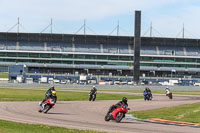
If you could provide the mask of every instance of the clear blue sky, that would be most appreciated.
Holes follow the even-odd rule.
[[[88,34],[94,34],[93,31],[97,34],[101,34],[106,35],[110,34],[115,28],[119,20],[120,31],[119,32],[120,35],[133,35],[134,19],[134,10],[142,10],[142,31],[141,35],[149,36],[148,28],[150,28],[150,24],[152,21],[153,31],[153,36],[160,37],[181,37],[181,32],[184,23],[185,33],[185,37],[190,38],[200,38],[200,19],[199,15],[200,11],[200,0],[0,0],[0,32],[5,32],[17,23],[17,19],[19,16],[21,25],[20,30],[22,32],[40,32],[47,27],[50,23],[51,17],[53,20],[53,33],[66,33],[73,34],[77,32],[79,28],[83,25],[84,19],[86,20],[86,24],[89,29],[87,27],[86,32]],[[17,31],[17,26],[10,31],[15,32]],[[111,35],[117,35],[116,30]],[[84,33],[82,29],[79,33],[80,34]],[[50,32],[50,28],[45,31],[46,32]],[[92,28],[92,31],[88,30]],[[147,32],[146,34],[143,33]]]

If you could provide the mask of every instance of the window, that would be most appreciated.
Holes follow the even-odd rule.
[[[0,44],[0,50],[4,50],[5,48],[4,44]]]
[[[108,49],[109,54],[110,53],[114,53],[113,54],[119,53],[119,48],[112,48]]]
[[[173,50],[165,50],[164,53],[164,55],[175,55],[175,51]]]

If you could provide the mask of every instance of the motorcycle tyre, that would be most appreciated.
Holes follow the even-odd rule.
[[[172,94],[169,94],[169,98],[172,99],[173,98]]]
[[[38,112],[40,112],[40,114],[43,110],[42,105],[40,103]]]
[[[95,101],[96,97],[95,95],[92,100]]]
[[[116,121],[118,123],[124,118],[124,114],[121,112],[119,112],[116,116],[115,122]]]
[[[109,113],[110,112],[108,112],[105,117],[104,119],[105,121],[109,121],[110,120]]]
[[[92,100],[92,96],[90,96],[89,99],[90,102]]]
[[[44,106],[43,112],[46,113],[51,109],[51,106],[48,104]]]

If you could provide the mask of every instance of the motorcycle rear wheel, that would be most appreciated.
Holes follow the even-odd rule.
[[[173,98],[172,94],[169,94],[169,98],[172,99]]]

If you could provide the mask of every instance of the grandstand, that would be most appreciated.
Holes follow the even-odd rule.
[[[8,71],[8,66],[10,65],[19,64],[26,65],[26,71],[30,73],[42,73],[73,74],[77,73],[79,74],[108,75],[133,76],[134,42],[134,36],[115,36],[93,35],[56,34],[36,33],[16,33],[0,32],[0,71]],[[141,76],[150,77],[148,76],[163,77],[171,77],[175,72],[180,78],[184,75],[198,76],[200,72],[200,40],[196,39],[158,38],[152,37],[141,37],[141,51],[140,72]]]

